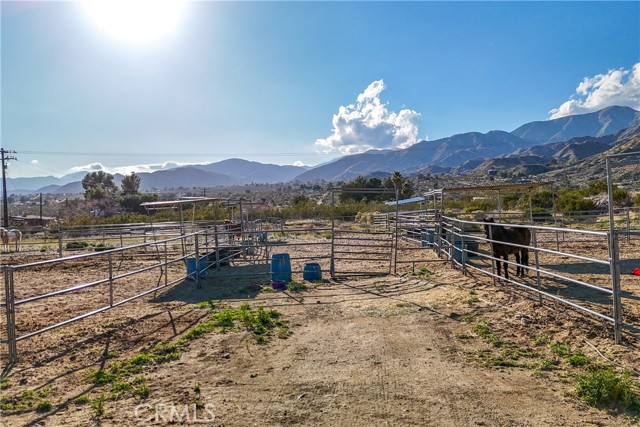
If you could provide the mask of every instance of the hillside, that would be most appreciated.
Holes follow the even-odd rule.
[[[614,134],[640,120],[640,113],[628,107],[612,106],[596,112],[578,115],[574,115],[547,121],[537,121],[525,124],[512,131],[511,133],[522,138],[533,141],[548,143],[567,140],[575,137],[588,136],[599,137],[610,134]]]
[[[194,165],[193,167],[206,171],[231,177],[240,184],[257,183],[269,183],[288,182],[307,169],[302,167],[289,165],[283,165],[265,164],[257,162],[234,158],[206,165]]]
[[[636,126],[636,133],[631,135],[628,133],[621,133],[618,139],[612,147],[607,150],[589,157],[581,161],[564,165],[546,173],[540,175],[538,178],[542,180],[552,180],[574,185],[579,184],[585,184],[592,181],[606,179],[606,156],[617,154],[635,152],[640,152],[640,133]],[[613,160],[612,164],[617,164],[621,166],[612,167],[612,175],[617,182],[636,182],[640,181],[640,154],[631,158],[635,163],[626,161],[622,162]]]
[[[640,125],[640,112],[627,107],[611,107],[592,113],[565,117],[553,120],[529,122],[510,132],[496,130],[485,133],[468,132],[432,141],[422,141],[406,149],[394,150],[372,150],[364,153],[346,156],[310,169],[296,166],[267,164],[239,159],[229,159],[205,165],[191,165],[148,173],[140,173],[142,191],[170,188],[195,188],[242,185],[253,183],[316,182],[333,182],[352,179],[360,175],[369,176],[376,174],[383,176],[397,170],[406,175],[417,174],[448,174],[485,173],[491,169],[514,172],[517,167],[520,174],[561,174],[558,170],[571,166],[573,171],[583,167],[589,168],[605,155],[637,133]],[[60,194],[78,193],[83,191],[80,182],[87,172],[79,172],[63,177],[13,178],[7,192],[25,194],[36,192]],[[123,176],[117,175],[115,180],[118,184]]]
[[[609,107],[597,112],[544,121],[531,122],[523,125],[512,132],[498,131],[491,131],[487,133],[471,132],[431,141],[422,141],[406,149],[390,151],[375,151],[343,157],[333,162],[319,166],[296,177],[298,181],[306,181],[351,179],[359,175],[380,171],[389,173],[397,170],[405,174],[416,173],[461,173],[470,171],[485,163],[508,155],[541,157],[540,162],[547,163],[546,158],[564,161],[575,161],[606,150],[613,141],[612,135],[637,123],[640,118],[640,112],[627,107]],[[496,164],[481,166],[485,169],[502,167]],[[520,165],[524,160],[502,161]]]

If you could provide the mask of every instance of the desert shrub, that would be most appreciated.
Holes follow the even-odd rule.
[[[582,191],[573,189],[566,189],[561,191],[556,200],[556,205],[557,209],[564,212],[579,211],[587,211],[594,210],[596,206],[594,200],[586,199]]]
[[[627,206],[629,203],[629,193],[626,189],[620,188],[614,188],[613,191],[613,200],[614,206]]]
[[[81,249],[89,247],[89,243],[84,241],[72,241],[67,243],[66,242],[65,248],[68,249]]]
[[[475,200],[470,204],[464,208],[464,212],[485,211],[490,211],[495,209],[495,205],[494,201],[485,199]]]
[[[577,394],[581,397],[589,404],[595,406],[613,406],[636,410],[640,409],[640,398],[637,392],[638,384],[632,380],[631,376],[628,372],[618,373],[611,366],[593,365],[587,369],[585,373],[579,376],[576,390]]]

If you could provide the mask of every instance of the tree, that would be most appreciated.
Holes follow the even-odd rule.
[[[114,176],[103,171],[90,172],[83,178],[82,183],[83,188],[85,191],[85,199],[90,200],[96,200],[112,198],[115,194],[117,190],[117,186],[114,184]]]
[[[308,203],[309,203],[310,200],[308,196],[301,194],[302,195],[297,195],[293,198],[292,203],[292,205],[296,206],[299,205],[304,205]]]
[[[134,194],[138,194],[139,190],[141,179],[135,172],[132,172],[131,175],[127,175],[123,177],[121,184],[123,195]]]
[[[399,171],[394,171],[392,175],[384,180],[383,185],[386,188],[392,189],[396,190],[396,193],[399,198],[408,198],[412,196],[414,192],[414,187],[410,180],[406,179]]]
[[[137,193],[135,194],[125,194],[120,200],[120,205],[122,209],[126,212],[140,213],[143,214],[147,212],[145,208],[139,205],[144,202],[152,202],[158,200],[158,196],[154,194],[142,193]]]

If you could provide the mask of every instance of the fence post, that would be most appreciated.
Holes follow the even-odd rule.
[[[219,237],[219,233],[217,219],[214,225],[214,239],[215,251],[216,257],[215,255],[216,263],[216,272],[220,270],[220,250],[219,243],[220,245]]]
[[[16,334],[15,309],[14,301],[15,303],[14,280],[13,267],[9,266],[4,267],[5,283],[5,296],[7,328],[7,337],[9,361],[9,366],[10,366],[18,362]]]
[[[58,249],[59,257],[62,257],[62,247],[63,233],[62,229],[59,229],[58,232]]]
[[[452,268],[456,267],[455,266],[455,262],[454,258],[455,254],[455,239],[453,218],[452,216],[447,224],[448,228],[447,235],[449,244],[448,248],[449,258]]]
[[[537,232],[535,228],[532,228],[532,241],[534,250],[534,254],[536,277],[536,282],[538,291],[540,292],[541,290],[540,274],[539,265],[538,249],[537,240]],[[543,303],[542,293],[538,293],[539,299],[539,303],[542,307]]]
[[[165,283],[165,287],[168,286],[168,254],[167,243],[165,240],[164,245],[164,267]]]
[[[270,272],[271,268],[269,262],[269,246],[268,235],[268,231],[264,231],[264,235],[265,237],[264,241],[265,249],[265,264],[269,270]],[[271,280],[271,276],[269,273],[269,280]]]
[[[331,241],[330,274],[331,278],[335,280],[335,188],[332,188],[331,199]]]
[[[493,259],[495,256],[493,249],[492,228],[489,224],[488,229],[488,236],[490,249],[492,270],[492,280],[495,285],[496,281],[496,263],[500,262],[499,259]]]
[[[109,303],[110,307],[113,307],[113,267],[112,256],[112,252],[109,252],[108,256],[109,280]]]
[[[395,201],[396,205],[395,214],[395,223],[394,221],[395,226],[393,242],[393,254],[392,256],[394,268],[393,269],[393,274],[397,274],[397,265],[399,230],[398,231],[399,225],[399,190],[396,186],[395,193]]]
[[[612,280],[612,295],[614,327],[614,337],[616,345],[621,343],[621,336],[622,320],[621,311],[622,313],[620,290],[620,281],[619,260],[617,236],[615,232],[609,234],[610,258],[610,268]]]
[[[460,226],[461,248],[461,260],[463,276],[467,274],[466,263],[467,253],[464,241],[464,237],[465,233],[464,228],[464,222],[460,222]]]
[[[201,288],[200,277],[200,270],[201,272],[200,265],[199,244],[198,234],[194,234],[195,240],[195,267],[196,273],[195,271],[196,276],[195,278],[196,284],[196,288]]]
[[[442,211],[438,211],[435,215],[435,231],[434,242],[436,242],[437,254],[438,258],[442,258],[442,249],[443,241],[442,237],[443,225],[443,218]]]
[[[616,345],[621,343],[621,309],[620,286],[619,261],[616,230],[615,231],[613,198],[613,189],[610,158],[606,156],[605,161],[607,179],[608,199],[609,230],[608,235],[610,262],[610,269],[612,281],[612,287],[614,330],[614,337]]]

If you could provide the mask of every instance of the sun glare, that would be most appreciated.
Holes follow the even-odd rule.
[[[185,4],[185,0],[83,0],[83,7],[95,25],[115,39],[130,43],[147,43],[158,39],[174,31],[181,19]]]

